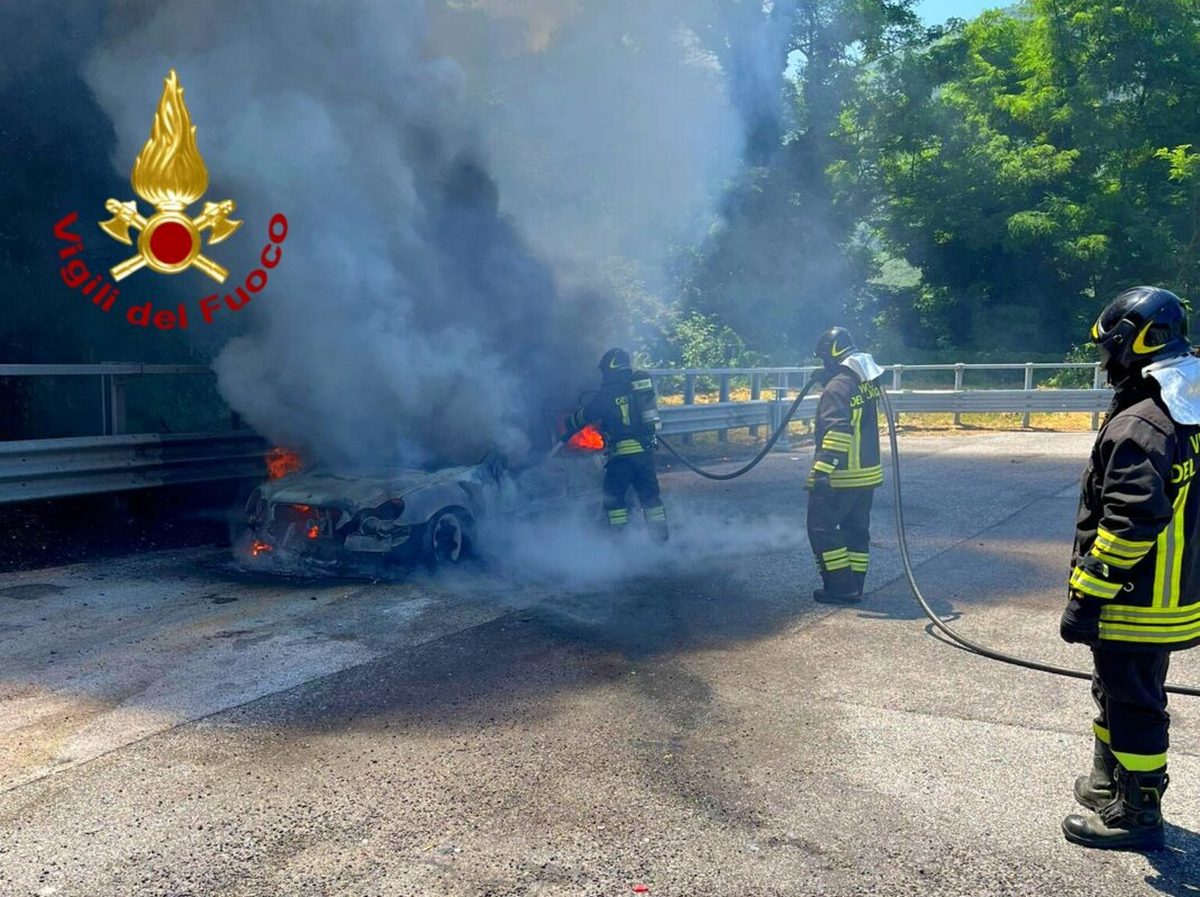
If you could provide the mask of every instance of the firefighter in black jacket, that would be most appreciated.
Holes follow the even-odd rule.
[[[883,481],[878,432],[878,400],[881,393],[876,381],[883,372],[869,354],[856,351],[850,332],[836,326],[820,337],[815,353],[824,366],[813,378],[824,384],[816,416],[816,454],[805,486],[810,490],[807,517],[807,532],[825,587],[814,592],[814,600],[824,603],[848,604],[861,600],[869,562],[869,523],[874,491]]]
[[[1062,828],[1068,841],[1091,847],[1140,850],[1162,848],[1164,840],[1160,801],[1167,785],[1168,713],[1164,687],[1171,652],[1200,643],[1200,484],[1195,480],[1200,440],[1200,362],[1189,353],[1186,310],[1176,295],[1161,288],[1139,287],[1123,292],[1103,312],[1090,333],[1115,391],[1113,405],[1097,437],[1082,484],[1068,602],[1060,627],[1064,640],[1091,645],[1094,663],[1092,692],[1098,711],[1094,723],[1093,771],[1075,780],[1075,798],[1093,813],[1066,817]]]
[[[626,497],[631,486],[637,494],[648,530],[657,541],[667,542],[668,534],[666,512],[661,498],[654,457],[660,420],[651,378],[646,372],[633,370],[628,352],[614,347],[604,354],[598,366],[602,374],[602,386],[595,396],[567,419],[563,442],[590,423],[597,422],[608,452],[603,488],[605,509],[610,529],[622,533],[630,522]]]

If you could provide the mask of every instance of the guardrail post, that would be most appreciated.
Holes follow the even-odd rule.
[[[101,431],[102,435],[112,435],[111,414],[110,399],[109,401],[110,389],[109,382],[111,378],[109,374],[101,374],[99,379],[100,393]]]
[[[1025,366],[1024,383],[1024,388],[1027,393],[1032,393],[1033,389],[1033,382],[1034,368],[1032,362],[1026,362]],[[1031,413],[1028,409],[1028,405],[1023,417],[1023,428],[1028,429],[1031,427]],[[1027,402],[1030,397],[1026,396]]]
[[[695,405],[696,374],[686,374],[684,380],[684,392],[683,399],[684,405]],[[691,434],[684,434],[682,440],[684,444],[691,444]]]
[[[750,397],[751,401],[761,401],[762,383],[763,378],[761,374],[753,374],[751,380],[751,386]],[[756,439],[759,435],[759,427],[757,425],[750,427],[750,436]]]
[[[782,426],[786,410],[784,404],[788,390],[787,382],[787,375],[783,373],[780,377],[780,384],[774,388],[775,394],[775,402],[773,406],[772,427],[773,432]],[[777,449],[786,451],[790,449],[790,426],[783,429],[780,438],[776,444]]]
[[[963,388],[965,367],[965,363],[955,363],[954,391],[961,392]],[[953,423],[956,428],[962,426],[961,416],[961,412],[956,411],[954,414]]]
[[[124,434],[126,430],[126,398],[125,383],[122,377],[111,374],[102,374],[100,378],[101,396],[101,410],[102,434],[107,436]]]
[[[127,428],[126,405],[126,382],[124,377],[114,375],[109,378],[110,384],[109,394],[110,420],[112,430],[110,435],[120,435],[125,433]]]
[[[892,389],[893,392],[900,392],[902,382],[903,364],[897,364],[893,366]],[[894,420],[897,430],[899,429],[900,413],[896,410],[894,413]]]
[[[719,381],[719,402],[727,404],[730,400],[730,374],[721,374]],[[726,442],[728,438],[728,431],[723,429],[718,432],[718,440],[721,442]]]
[[[781,404],[779,421],[782,422],[785,409],[782,407],[787,398],[787,393],[790,388],[790,375],[786,372],[780,373],[779,385],[783,391],[777,393]],[[790,421],[786,428],[785,428],[777,445],[786,450],[790,450]]]
[[[1101,365],[1098,361],[1094,366],[1093,389],[1101,389],[1103,386],[1103,374]],[[1100,424],[1100,414],[1094,411],[1091,416],[1091,427],[1093,431],[1098,431]]]

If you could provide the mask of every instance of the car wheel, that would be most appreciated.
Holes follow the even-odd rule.
[[[427,563],[434,568],[458,565],[467,559],[470,549],[470,518],[466,512],[457,508],[448,508],[435,513],[427,523],[425,535],[425,555]]]

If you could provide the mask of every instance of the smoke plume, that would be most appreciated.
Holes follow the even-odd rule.
[[[248,309],[215,324],[235,334],[215,360],[222,394],[252,427],[316,461],[337,465],[474,461],[491,446],[520,455],[536,437],[544,408],[564,408],[596,377],[592,366],[604,345],[630,336],[620,308],[582,277],[614,257],[629,258],[657,277],[673,241],[693,238],[710,226],[719,188],[737,167],[743,134],[718,51],[728,40],[714,41],[717,0],[610,0],[365,0],[351,4],[177,0],[159,4],[128,3],[118,8],[84,74],[117,129],[114,166],[124,172],[144,141],[166,71],[177,69],[210,175],[210,198],[233,197],[246,226],[220,252],[235,273],[255,266],[269,216],[282,210],[291,222],[283,261]]]

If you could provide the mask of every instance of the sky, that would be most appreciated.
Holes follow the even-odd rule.
[[[1008,5],[1008,0],[921,0],[916,7],[917,11],[927,23],[940,23],[951,17],[970,19],[985,9]]]

